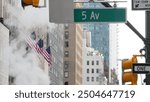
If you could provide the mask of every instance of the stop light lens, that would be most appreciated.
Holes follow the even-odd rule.
[[[130,72],[124,72],[122,77],[124,77],[122,79],[123,83],[127,82],[131,82],[133,84],[131,85],[136,85],[137,83],[138,75],[134,73]]]
[[[22,0],[22,1],[25,7],[26,6],[31,5],[35,7],[38,7],[39,5],[39,0]]]

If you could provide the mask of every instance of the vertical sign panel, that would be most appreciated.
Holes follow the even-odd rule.
[[[74,5],[73,0],[49,0],[49,16],[50,22],[61,23],[70,23],[71,22],[72,24],[73,20],[73,11]]]

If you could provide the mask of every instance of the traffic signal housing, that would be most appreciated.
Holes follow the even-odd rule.
[[[34,7],[38,7],[39,5],[39,0],[21,0],[22,7],[24,8],[26,6],[32,5]]]
[[[131,82],[131,85],[137,85],[138,74],[137,76],[137,74],[132,72],[132,68],[133,64],[139,62],[137,60],[137,56],[136,55],[132,55],[134,56],[130,59],[128,59],[122,60],[122,83],[125,84],[127,82]]]

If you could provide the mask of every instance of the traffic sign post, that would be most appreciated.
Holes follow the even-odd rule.
[[[74,9],[74,22],[78,23],[83,22],[126,22],[126,8],[106,8],[92,9],[88,8],[90,9]]]
[[[133,73],[144,74],[149,73],[150,71],[150,64],[140,63],[137,63],[133,64],[133,69],[132,67]]]
[[[150,0],[132,0],[132,9],[135,10],[150,10]]]
[[[145,34],[146,40],[145,44],[146,54],[146,63],[150,64],[150,28],[149,30],[150,26],[150,11],[146,11],[146,21],[145,19],[146,27],[146,36]],[[150,73],[147,73],[146,76],[145,80],[144,80],[146,83],[146,85],[150,85]]]

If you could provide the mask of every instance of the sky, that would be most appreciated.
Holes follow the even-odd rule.
[[[132,58],[132,55],[135,54],[140,54],[139,51],[140,49],[144,47],[144,44],[142,40],[128,27],[124,24],[122,24],[120,23],[118,27],[119,29],[118,36],[119,42],[119,46],[118,53],[119,51],[118,58],[119,59],[128,59]],[[122,3],[118,3],[118,7],[126,7],[127,9],[127,20],[142,34],[145,38],[145,11],[143,10],[139,10],[141,11],[137,10],[138,11],[132,10],[132,5],[131,7],[132,3],[131,5],[132,0],[125,0],[128,2]],[[142,75],[142,78],[141,75],[138,75],[138,85],[141,84],[141,79],[142,81],[145,77],[145,75]],[[143,63],[145,60],[145,58],[139,57],[138,58],[138,63]],[[117,62],[119,63],[119,68],[120,66],[119,70],[121,71],[121,61]],[[119,74],[119,78],[121,78],[121,74]],[[122,1],[124,0],[119,0]]]
[[[121,59],[124,58],[132,57],[133,54],[139,54],[139,50],[144,47],[143,41],[129,28],[124,24],[119,24],[119,56]],[[127,7],[127,19],[145,38],[145,11],[141,10],[143,11],[136,11],[131,9],[131,0],[125,3],[119,3],[118,6],[123,7]]]

